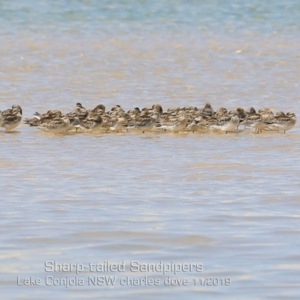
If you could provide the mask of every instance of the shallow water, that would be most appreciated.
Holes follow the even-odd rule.
[[[22,125],[13,134],[0,131],[1,147],[1,208],[0,279],[1,291],[5,299],[51,299],[55,298],[82,299],[154,299],[199,299],[299,299],[299,210],[300,206],[299,159],[299,123],[286,134],[267,132],[258,135],[244,132],[236,134],[182,134],[132,133],[95,135],[87,134],[50,135]],[[298,1],[272,1],[273,5],[256,1],[246,4],[242,1],[232,1],[230,5],[219,1],[129,1],[85,1],[25,1],[2,1],[0,7],[1,44],[0,95],[2,110],[16,103],[22,105],[24,117],[30,117],[35,111],[44,112],[51,108],[69,112],[78,101],[89,109],[103,102],[107,108],[119,103],[125,110],[160,103],[164,108],[191,105],[201,107],[207,100],[215,107],[270,107],[275,110],[292,111],[299,117],[300,86],[299,41],[300,18]],[[45,272],[45,261],[55,261],[62,264],[117,263],[126,262],[125,272],[91,272],[87,269],[78,273],[64,271]],[[134,272],[129,268],[132,261],[148,264],[203,264],[203,271],[177,272]],[[127,278],[154,278],[160,281],[158,286],[121,284],[120,280]],[[52,285],[48,277],[84,279],[84,286],[65,287],[62,283]],[[94,286],[88,276],[116,276],[115,286]],[[41,279],[41,286],[23,287],[18,282],[29,276]],[[165,280],[169,277],[188,280],[187,285],[169,286]],[[194,284],[194,278],[208,281]],[[215,280],[213,286],[209,286],[209,277]],[[221,283],[229,278],[230,284]]]

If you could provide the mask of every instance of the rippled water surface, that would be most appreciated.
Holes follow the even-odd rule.
[[[285,134],[269,132],[257,135],[247,132],[228,134],[197,133],[183,134],[132,133],[91,135],[87,134],[50,135],[21,124],[13,134],[0,131],[1,148],[0,283],[2,299],[200,299],[299,299],[300,257],[299,210],[300,206],[299,157],[300,144],[299,123]],[[230,109],[238,107],[269,107],[275,111],[293,111],[299,117],[300,87],[300,10],[299,1],[95,1],[7,1],[0,3],[0,88],[1,110],[20,103],[25,119],[34,113],[56,108],[68,113],[78,101],[90,109],[101,103],[109,109],[117,103],[127,110],[137,106],[143,108],[159,102],[164,108],[191,105],[201,107],[207,100],[216,108],[224,106]],[[183,264],[201,264],[204,268],[199,273],[194,267],[186,272],[136,271],[130,267],[133,261],[148,265],[152,264],[182,268]],[[92,272],[88,264],[105,264],[125,264],[124,272]],[[72,264],[84,265],[85,269],[77,274],[74,269],[51,272],[45,266],[45,261],[65,264],[65,269]],[[114,276],[115,284],[93,285],[94,276]],[[28,277],[42,280],[40,286],[21,286]],[[64,280],[78,280],[76,285],[65,287]],[[159,280],[157,287],[145,283],[150,278]],[[168,284],[168,276],[176,280],[173,285]],[[85,280],[82,287],[78,281]]]

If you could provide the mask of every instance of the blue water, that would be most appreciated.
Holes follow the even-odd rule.
[[[4,1],[0,2],[1,33],[11,33],[19,31],[46,34],[67,34],[71,31],[80,34],[110,34],[116,31],[125,31],[137,30],[158,32],[162,31],[172,33],[180,31],[196,33],[249,34],[271,34],[275,33],[299,34],[300,24],[300,4],[298,0],[248,1],[212,1],[208,0],[198,1],[170,0],[150,1],[103,1],[91,0],[81,1],[77,0],[69,1],[64,0],[50,1]]]

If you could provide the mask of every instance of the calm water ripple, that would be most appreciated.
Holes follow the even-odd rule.
[[[288,133],[190,134],[71,134],[63,136],[48,135],[21,124],[13,134],[0,131],[1,146],[0,275],[1,291],[5,299],[120,299],[183,299],[299,299],[300,196],[299,169],[300,131],[297,125]],[[189,105],[202,106],[207,100],[215,107],[269,107],[275,110],[294,111],[299,119],[300,85],[299,40],[300,18],[299,1],[222,1],[93,1],[0,1],[1,46],[0,93],[2,110],[16,103],[22,105],[24,117],[53,108],[67,112],[78,102],[89,108],[103,102],[108,108],[118,103],[127,110],[159,103],[165,108]],[[86,269],[82,273],[66,272],[45,272],[45,260],[67,264],[126,263],[126,272],[92,272]],[[165,275],[160,272],[132,272],[129,265],[133,261],[152,263],[203,264],[203,272],[191,271]],[[85,278],[84,286],[45,285],[46,276],[57,278]],[[115,287],[88,284],[88,276],[117,276]],[[120,284],[120,280],[127,277],[141,280],[146,277],[160,279],[160,286]],[[17,277],[22,280],[31,276],[42,280],[41,286],[18,286]],[[211,286],[194,284],[194,278],[217,278],[220,282]],[[168,277],[188,280],[188,285],[167,285],[164,281]],[[230,278],[230,285],[220,285],[221,278]]]

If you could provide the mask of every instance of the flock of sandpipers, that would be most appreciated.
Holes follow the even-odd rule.
[[[82,106],[81,103],[77,103],[72,111],[64,114],[58,110],[50,110],[42,114],[36,112],[33,118],[28,118],[23,121],[30,126],[49,132],[61,134],[71,131],[80,132],[119,132],[138,131],[143,133],[151,131],[162,132],[189,132],[204,131],[237,132],[249,128],[252,132],[259,133],[263,131],[280,131],[285,132],[293,128],[296,123],[296,117],[295,113],[289,112],[285,113],[281,111],[274,113],[271,109],[267,108],[256,110],[252,107],[248,109],[239,108],[229,111],[224,107],[214,110],[209,102],[202,107],[198,107],[188,106],[176,108],[170,108],[164,111],[161,105],[155,104],[150,108],[144,108],[140,110],[138,107],[132,109],[126,112],[120,105],[113,106],[108,112],[105,106],[101,104],[92,109],[87,109]],[[22,108],[18,105],[13,105],[11,109],[0,111],[0,125],[7,131],[11,131],[19,125],[22,119]]]

